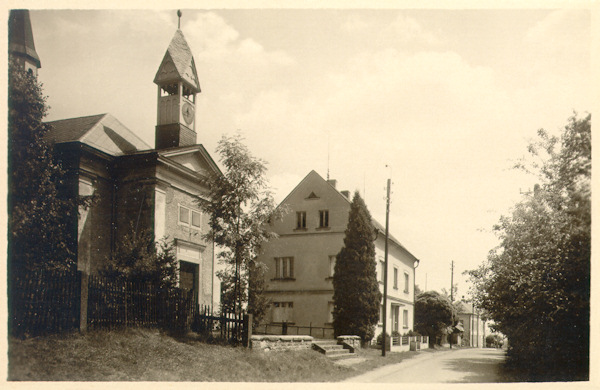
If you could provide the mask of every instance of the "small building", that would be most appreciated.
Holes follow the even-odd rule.
[[[199,203],[207,199],[208,189],[207,179],[212,175],[221,175],[220,170],[204,147],[197,143],[195,114],[196,96],[201,92],[193,55],[180,29],[175,32],[154,78],[157,89],[157,115],[153,109],[139,115],[156,115],[155,148],[148,145],[135,133],[108,113],[48,122],[52,127],[46,138],[54,145],[56,158],[61,162],[66,174],[62,190],[72,196],[93,197],[92,206],[75,213],[70,225],[73,250],[77,257],[77,268],[85,273],[96,273],[109,256],[114,254],[120,242],[128,235],[149,232],[157,241],[165,238],[174,244],[180,267],[180,287],[194,291],[200,304],[213,304],[214,247],[212,242],[202,235],[208,231],[208,217],[202,213]],[[41,62],[35,51],[29,13],[25,10],[12,10],[9,19],[10,34],[9,50],[12,57],[18,59],[26,69],[37,75]]]
[[[458,323],[456,328],[461,331],[459,340],[456,340],[459,345],[481,348],[485,347],[486,327],[486,321],[481,318],[481,313],[477,311],[473,305],[464,301],[460,301],[457,305],[459,309],[458,312]]]
[[[280,236],[264,245],[260,259],[268,268],[266,279],[265,295],[271,302],[271,308],[264,321],[274,324],[287,323],[294,326],[331,328],[333,320],[333,279],[336,256],[342,248],[351,204],[350,192],[337,190],[335,180],[326,180],[313,170],[291,192],[278,207],[287,209],[282,220],[272,222],[272,230]],[[419,262],[395,237],[389,236],[388,261],[387,333],[397,332],[403,334],[413,329],[414,313],[414,290],[415,270]],[[385,228],[373,219],[376,235],[376,266],[380,289],[383,294]],[[380,313],[380,322],[374,335],[382,333],[383,319]]]

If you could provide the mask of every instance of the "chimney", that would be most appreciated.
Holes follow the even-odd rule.
[[[350,191],[346,190],[342,191],[340,191],[342,195],[346,197],[346,198],[350,200]]]
[[[334,188],[336,188],[337,182],[337,180],[333,179],[329,179],[331,180],[327,180],[328,184],[329,184]]]

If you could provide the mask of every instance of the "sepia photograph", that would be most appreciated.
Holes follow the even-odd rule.
[[[564,385],[594,385],[594,370],[590,370],[592,222],[592,109],[598,105],[597,1],[500,3],[492,7],[434,2],[427,8],[401,3],[220,3],[183,1],[154,4],[108,2],[109,6],[10,2],[5,10],[7,108],[3,181],[6,202],[5,245],[5,383],[28,382],[124,382],[206,382],[290,384],[317,383],[363,387],[372,384],[524,384],[559,381]]]

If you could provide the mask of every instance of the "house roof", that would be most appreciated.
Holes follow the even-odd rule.
[[[469,303],[464,301],[460,301],[456,303],[455,304],[455,305],[459,314],[474,314],[473,308],[472,304]]]
[[[286,197],[280,204],[279,207],[285,204],[287,199],[302,186],[303,183],[307,181],[311,177],[315,177],[325,182],[330,186],[332,190],[336,191],[343,200],[343,201],[351,205],[351,200],[339,191],[335,186],[328,182],[320,175],[313,169]],[[418,260],[408,249],[401,244],[399,240],[394,237],[393,235],[389,234],[388,237],[390,241],[405,251],[416,260]],[[385,234],[385,227],[372,217],[372,223],[378,234]]]
[[[151,149],[151,147],[140,138],[111,115],[107,113],[89,116],[73,118],[48,122],[52,127],[45,137],[50,143],[60,143],[78,141],[86,144],[111,155],[117,156],[141,150]]]
[[[185,80],[196,92],[200,92],[200,86],[198,80],[194,59],[190,48],[181,31],[178,29],[172,39],[164,56],[160,66],[155,76],[154,83],[159,84],[179,80]]]

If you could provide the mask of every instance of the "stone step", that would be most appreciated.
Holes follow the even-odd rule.
[[[351,352],[349,350],[345,349],[337,349],[333,350],[327,350],[325,351],[325,355],[329,357],[340,355],[347,355]]]
[[[342,349],[344,349],[342,345],[318,345],[322,348],[328,351],[344,350]]]
[[[325,354],[328,358],[337,359],[343,358],[351,356],[355,356],[355,354],[344,348],[343,345],[337,344],[337,340],[313,340],[313,348],[321,353]]]

